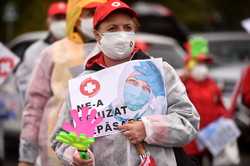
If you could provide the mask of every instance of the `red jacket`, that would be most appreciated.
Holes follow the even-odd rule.
[[[198,82],[190,77],[183,79],[188,95],[190,99],[196,108],[199,113],[201,118],[200,125],[200,129],[204,128],[205,127],[212,122],[222,116],[224,116],[228,114],[223,104],[221,96],[221,91],[217,85],[215,81],[210,78],[207,79],[201,82]],[[197,147],[195,140],[189,144],[184,147],[184,148],[187,153],[188,154],[192,155],[196,155],[201,154]]]
[[[245,105],[249,108],[250,108],[250,64],[246,70],[246,73],[244,73],[244,77],[242,81],[243,81],[242,84],[242,101],[244,104]]]

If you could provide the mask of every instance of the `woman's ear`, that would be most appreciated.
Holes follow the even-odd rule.
[[[96,41],[99,42],[101,39],[101,34],[95,29],[94,28],[94,33]]]

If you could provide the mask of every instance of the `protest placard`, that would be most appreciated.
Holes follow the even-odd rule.
[[[139,119],[143,116],[146,116],[154,114],[162,114],[164,108],[167,104],[166,102],[165,81],[163,73],[163,63],[161,58],[156,59],[140,60],[131,61],[102,70],[94,73],[82,75],[70,80],[69,83],[69,88],[71,107],[78,110],[86,106],[90,108],[94,108],[97,110],[97,114],[103,118],[103,121],[96,127],[95,136],[96,137],[112,134],[119,132],[117,127],[123,123],[125,123],[130,119]]]
[[[18,64],[19,60],[19,58],[7,48],[1,43],[0,44],[0,85],[7,79],[9,75],[16,66]]]
[[[205,148],[206,146],[213,156],[217,156],[227,145],[233,142],[240,136],[240,132],[233,120],[224,118],[220,118],[209,125],[205,128],[200,131],[198,135],[198,138],[199,144],[203,144],[203,145]]]

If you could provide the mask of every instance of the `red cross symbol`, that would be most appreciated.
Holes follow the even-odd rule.
[[[12,58],[8,57],[4,57],[6,56],[0,58],[0,76],[5,77],[9,74],[14,67],[14,62]]]
[[[80,92],[85,96],[92,97],[94,96],[99,92],[100,88],[100,84],[97,80],[90,78],[88,78],[84,80],[83,81],[80,85]]]

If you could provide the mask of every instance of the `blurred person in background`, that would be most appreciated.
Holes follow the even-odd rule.
[[[95,43],[82,44],[85,42],[89,42],[93,36],[92,23],[92,17],[95,11],[95,8],[101,3],[105,2],[107,0],[69,0],[67,6],[66,27],[66,32],[67,36],[61,40],[60,40],[43,50],[40,56],[41,58],[36,66],[31,78],[26,94],[25,105],[23,112],[21,131],[19,153],[19,166],[27,166],[35,164],[38,156],[40,157],[39,161],[42,166],[59,165],[63,165],[57,158],[49,146],[49,135],[53,130],[59,114],[59,110],[64,100],[65,92],[67,90],[68,80],[73,77],[70,71],[71,67],[79,66],[84,60],[85,55],[94,47]]]
[[[185,73],[181,77],[182,80],[186,88],[188,96],[196,108],[199,113],[201,118],[200,125],[200,130],[204,128],[214,121],[223,116],[229,116],[228,112],[224,106],[222,99],[222,93],[215,80],[209,76],[209,72],[208,65],[212,63],[212,58],[208,56],[208,46],[207,41],[203,38],[198,37],[190,39],[187,46],[188,54],[185,60]],[[212,157],[207,150],[199,150],[196,140],[193,140],[192,142],[184,146],[185,152],[193,158],[193,160],[202,165],[203,156],[207,156],[211,161]]]
[[[240,149],[243,151],[247,150],[248,152],[249,147],[246,145],[250,145],[250,134],[249,136],[250,130],[250,66],[249,64],[244,68],[243,69],[241,75],[241,79],[239,80],[238,81],[234,88],[234,90],[231,99],[230,111],[233,116],[234,116],[235,120],[241,131],[241,134],[238,141]]]
[[[244,107],[245,105],[245,108],[250,109],[250,74],[250,65],[247,65],[242,71],[241,75],[241,79],[239,80],[235,86],[234,91],[231,102],[230,111],[234,114],[238,111],[240,110],[241,103]]]
[[[17,85],[20,92],[21,98],[24,100],[26,90],[27,90],[28,83],[31,77],[32,72],[35,66],[38,62],[41,57],[40,56],[41,51],[56,41],[61,39],[65,37],[66,35],[66,9],[67,7],[65,2],[55,2],[51,4],[50,4],[47,15],[48,34],[46,38],[42,40],[40,40],[31,45],[25,52],[23,61],[18,68],[17,72],[16,73]]]
[[[248,65],[248,66],[245,70],[245,72],[243,72],[242,89],[242,103],[247,107],[250,109],[250,65]]]
[[[13,75],[13,70],[19,62],[19,58],[12,52],[3,44],[0,41],[0,166],[4,165],[5,153],[5,149],[4,134],[6,129],[4,126],[4,122],[11,119],[15,119],[16,117],[16,113],[19,111],[20,107],[19,99],[17,93],[19,92],[17,92]]]

